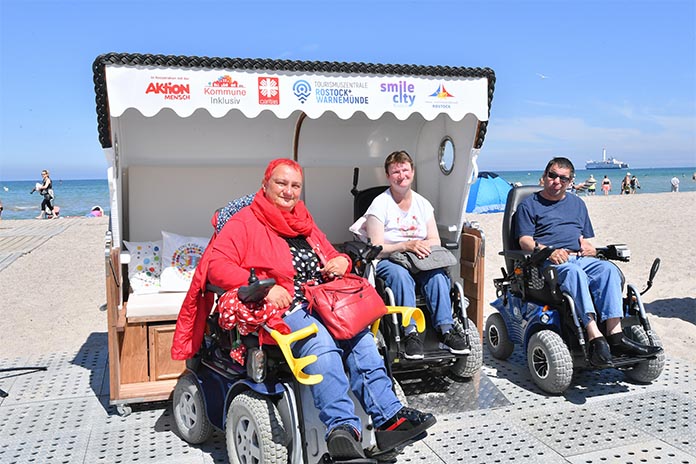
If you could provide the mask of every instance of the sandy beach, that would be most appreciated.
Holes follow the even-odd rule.
[[[10,359],[51,352],[76,350],[83,346],[92,333],[106,333],[103,243],[108,224],[108,218],[75,219],[67,230],[49,239],[33,251],[21,257],[0,272],[0,331],[7,342],[0,345],[0,358]],[[693,232],[696,228],[696,192],[672,194],[641,194],[629,196],[585,197],[596,232],[595,245],[625,243],[631,248],[632,258],[629,263],[619,263],[628,281],[643,289],[653,259],[660,256],[662,263],[653,287],[644,297],[651,323],[663,342],[668,356],[696,363],[696,274],[692,254],[694,243]],[[468,216],[469,221],[477,221],[486,235],[486,302],[495,300],[493,279],[499,277],[503,261],[498,252],[502,249],[500,228],[502,213]],[[0,224],[0,231],[27,222],[2,220]],[[492,309],[486,306],[486,315]]]

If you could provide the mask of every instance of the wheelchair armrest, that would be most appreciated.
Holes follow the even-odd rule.
[[[206,291],[209,291],[215,293],[218,297],[222,295],[227,291],[222,288],[208,283],[206,285]]]
[[[523,250],[505,250],[500,252],[499,251],[499,255],[516,260],[523,261],[527,259],[531,256],[531,253]]]
[[[597,247],[596,250],[598,258],[608,260],[614,260],[619,261],[626,262],[630,261],[631,254],[630,250],[627,245],[623,244],[614,244],[603,247]]]
[[[449,241],[445,239],[441,238],[441,246],[446,249],[451,250],[455,250],[459,247],[457,242]]]

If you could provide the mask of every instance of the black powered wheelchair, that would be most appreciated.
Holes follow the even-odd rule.
[[[437,375],[443,375],[450,371],[455,377],[472,378],[480,369],[483,360],[482,345],[476,325],[467,317],[468,300],[464,295],[463,285],[455,280],[450,291],[454,324],[453,328],[466,338],[470,351],[465,354],[454,354],[447,350],[441,349],[437,332],[431,323],[430,312],[420,291],[416,288],[416,305],[425,315],[425,331],[421,336],[424,346],[424,359],[406,359],[405,354],[405,338],[403,334],[403,322],[398,314],[387,315],[382,319],[377,336],[381,347],[390,361],[392,370],[395,375],[402,373],[415,373],[426,370]],[[375,259],[382,249],[361,241],[354,241],[343,244],[342,251],[350,256],[354,266],[354,272],[371,280],[387,306],[395,306],[394,294],[375,273]],[[351,192],[353,196],[353,220],[356,221],[364,215],[375,197],[384,192],[389,186],[379,186],[361,190],[357,189],[359,169],[354,167],[353,185]],[[441,243],[444,247],[454,250],[458,248],[458,243]]]
[[[293,357],[290,345],[317,332],[316,324],[286,335],[264,326],[254,333],[242,336],[237,329],[223,330],[219,324],[219,312],[215,310],[208,316],[206,331],[199,352],[186,362],[187,370],[178,380],[173,395],[173,414],[180,437],[192,444],[201,444],[208,440],[215,430],[224,431],[229,461],[233,464],[261,463],[270,464],[369,463],[392,462],[410,442],[389,448],[395,438],[387,436],[392,432],[377,431],[357,400],[349,393],[355,404],[355,411],[363,424],[362,443],[369,458],[338,461],[330,458],[324,438],[326,429],[314,404],[310,386],[322,381],[322,375],[308,375],[302,370],[317,359],[314,354],[300,359]],[[258,280],[252,268],[248,284],[237,291],[241,302],[260,302],[275,283],[273,279]],[[278,345],[258,343],[260,330],[267,331]],[[404,406],[407,399],[397,381],[393,380],[394,391]],[[221,297],[225,290],[208,285],[207,290]],[[412,311],[400,312],[400,308],[389,308],[405,316],[418,318]],[[248,196],[238,204],[236,210],[250,203],[254,196]],[[214,219],[214,225],[221,214],[219,210]],[[226,212],[226,219],[235,213]]]
[[[507,359],[512,353],[516,344],[526,348],[527,364],[533,380],[543,391],[556,394],[564,392],[570,385],[574,368],[596,369],[590,363],[585,331],[580,322],[580,315],[571,296],[562,292],[558,286],[555,266],[549,266],[542,270],[542,265],[553,251],[550,246],[535,253],[521,251],[514,233],[514,218],[518,205],[527,197],[540,190],[539,186],[519,186],[509,192],[503,219],[503,250],[500,254],[505,257],[506,268],[502,269],[503,277],[494,280],[498,299],[491,304],[499,311],[486,318],[485,335],[489,351],[497,359]],[[641,298],[651,286],[660,262],[658,257],[652,265],[646,289],[640,292],[631,284],[626,285],[626,294],[623,300],[623,313],[622,326],[624,334],[635,341],[645,345],[662,346],[660,339],[651,329]],[[613,357],[614,367],[623,370],[627,377],[637,382],[648,383],[656,379],[664,367],[665,357],[663,350],[651,358],[640,358],[627,356]],[[625,245],[612,245],[597,249],[597,258],[621,261],[630,261],[630,252]]]

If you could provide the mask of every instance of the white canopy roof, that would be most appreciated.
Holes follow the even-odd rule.
[[[172,109],[179,117],[188,117],[201,107],[217,118],[224,117],[230,110],[237,109],[250,119],[267,109],[284,120],[298,109],[314,120],[327,111],[332,111],[343,120],[348,119],[357,111],[363,112],[372,120],[378,119],[386,112],[391,112],[401,121],[416,113],[429,121],[444,113],[454,121],[460,121],[468,114],[474,114],[479,121],[488,121],[488,79],[481,77],[360,75],[336,73],[202,69],[170,67],[106,65],[106,77],[110,116],[119,118],[128,108],[135,108],[148,118],[155,115],[165,108]]]

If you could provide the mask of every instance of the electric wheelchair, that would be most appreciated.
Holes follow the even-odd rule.
[[[498,300],[490,304],[498,310],[487,318],[484,335],[490,352],[495,358],[503,360],[511,356],[515,345],[522,345],[526,352],[528,368],[535,384],[546,392],[554,394],[562,393],[570,386],[574,369],[596,369],[590,363],[585,331],[580,322],[580,315],[571,296],[559,290],[555,266],[541,267],[553,250],[551,246],[534,253],[521,251],[514,232],[515,216],[518,205],[526,198],[542,188],[535,186],[520,186],[512,188],[508,195],[502,225],[503,250],[500,254],[504,256],[506,267],[502,269],[503,277],[494,280]],[[651,329],[641,298],[651,286],[660,262],[658,257],[653,263],[646,288],[641,293],[631,284],[626,285],[626,293],[623,299],[623,313],[622,326],[625,336],[644,345],[662,346],[660,339]],[[659,376],[664,366],[665,357],[662,351],[648,359],[627,356],[613,357],[614,367],[624,371],[627,377],[635,382],[649,383]],[[625,245],[612,245],[597,249],[597,257],[601,259],[624,261],[630,261],[630,252]]]
[[[207,320],[206,331],[199,352],[191,359],[187,360],[187,370],[178,380],[173,395],[173,414],[179,434],[187,443],[200,444],[208,440],[215,430],[224,431],[226,438],[227,453],[232,464],[261,463],[271,464],[368,463],[392,462],[410,442],[402,443],[396,448],[389,448],[387,444],[391,442],[388,432],[377,431],[353,394],[348,391],[355,404],[355,411],[363,424],[362,443],[369,458],[340,461],[331,459],[324,439],[325,427],[319,418],[309,386],[322,382],[322,375],[308,375],[302,370],[317,359],[314,354],[300,359],[294,357],[290,348],[292,343],[312,335],[318,330],[314,324],[301,330],[284,335],[263,325],[257,332],[242,336],[237,329],[223,330],[219,323],[220,314],[215,308]],[[275,283],[274,279],[259,280],[251,269],[248,285],[238,289],[238,300],[247,303],[262,301]],[[238,210],[252,202],[253,194],[230,203],[227,208],[218,210],[212,220],[217,231]],[[402,308],[389,308],[390,312],[404,314],[404,318],[422,319],[422,314]],[[407,406],[407,400],[398,382],[392,379],[394,390],[403,405]],[[259,342],[260,331],[265,331],[275,340],[275,344]],[[225,291],[207,284],[206,290],[215,294],[218,299]]]
[[[463,285],[455,280],[450,290],[454,323],[453,330],[458,331],[467,341],[470,351],[465,354],[453,354],[449,350],[441,349],[438,335],[431,323],[430,311],[420,290],[416,288],[416,305],[425,315],[425,331],[421,336],[424,346],[424,357],[420,359],[406,359],[405,354],[405,340],[402,322],[397,314],[384,316],[379,329],[378,340],[385,352],[385,356],[390,362],[394,375],[427,371],[437,375],[443,375],[449,372],[457,377],[471,378],[481,369],[483,356],[481,340],[476,326],[467,316],[468,299],[464,295]],[[395,306],[394,294],[375,273],[375,259],[381,250],[367,242],[357,240],[345,243],[340,249],[351,257],[354,267],[354,272],[367,278],[373,283],[387,306]],[[353,220],[356,221],[363,216],[375,198],[386,190],[389,186],[378,186],[358,191],[359,168],[355,167],[351,192],[353,196]],[[458,243],[443,242],[442,246],[455,251],[458,247]]]

